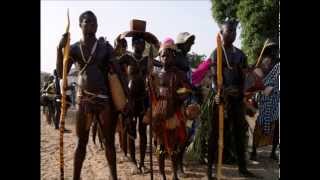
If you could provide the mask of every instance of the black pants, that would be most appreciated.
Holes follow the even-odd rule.
[[[226,148],[230,148],[230,139],[234,138],[236,149],[236,153],[238,160],[238,166],[240,170],[246,168],[245,152],[246,148],[246,133],[248,125],[245,119],[244,110],[244,106],[241,100],[229,100],[228,105],[225,110],[227,111],[227,116],[224,121],[224,142],[225,146],[224,151],[225,153]],[[212,130],[209,137],[208,148],[208,166],[210,173],[213,164],[216,159],[217,161],[218,149],[218,145],[219,129],[218,131],[219,123],[218,106],[215,107],[213,114],[213,123],[209,123],[212,125]]]
[[[60,120],[61,108],[61,102],[57,102],[56,100],[55,105],[56,110],[55,113],[55,119],[54,124],[56,129],[60,128],[59,127]]]
[[[55,104],[53,99],[52,101],[50,101],[47,105],[49,117],[48,122],[50,124],[51,124],[53,120],[54,123],[55,119],[54,117],[55,111]]]
[[[272,151],[274,154],[279,143],[279,121],[278,119],[275,123],[275,125],[273,137],[273,141],[272,144],[273,142]]]

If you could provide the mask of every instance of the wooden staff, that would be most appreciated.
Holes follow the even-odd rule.
[[[223,146],[223,142],[224,136],[223,138],[224,132],[224,107],[223,103],[220,102],[219,106],[218,104],[219,116],[219,130],[218,149],[218,155],[217,174],[217,179],[220,180],[222,177],[222,164]],[[221,93],[223,84],[222,65],[222,45],[221,36],[219,33],[217,36],[217,95],[221,97]]]
[[[255,66],[257,68],[261,63],[261,61],[262,55],[269,41],[269,40],[268,38],[265,42],[263,47],[261,51],[258,59]]]
[[[61,180],[64,180],[64,154],[63,150],[64,146],[63,136],[64,136],[65,123],[66,109],[67,111],[66,100],[66,93],[65,89],[67,88],[67,76],[68,74],[67,69],[69,56],[70,44],[70,36],[69,29],[70,25],[69,12],[69,8],[67,11],[67,20],[68,18],[66,30],[67,36],[67,42],[63,50],[63,76],[62,81],[63,79],[62,92],[61,106],[60,123],[60,174]]]
[[[150,119],[149,134],[150,140],[149,144],[150,158],[150,176],[151,180],[153,180],[153,165],[152,154],[153,156],[152,147],[152,101],[153,97],[152,84],[152,76],[151,78],[153,67],[153,49],[152,44],[150,44],[149,55],[148,70],[149,68],[148,81],[149,96],[150,106],[151,115]]]

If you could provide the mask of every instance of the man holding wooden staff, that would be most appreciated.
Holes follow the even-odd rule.
[[[215,96],[215,103],[217,104],[223,103],[225,111],[224,120],[224,142],[228,142],[233,136],[236,147],[237,158],[238,162],[239,173],[247,177],[255,177],[255,175],[247,170],[247,167],[245,155],[245,147],[246,133],[248,125],[245,119],[243,99],[244,95],[243,89],[244,87],[244,71],[247,67],[247,60],[245,54],[239,49],[233,46],[233,43],[236,37],[236,31],[237,23],[233,21],[228,20],[221,24],[221,29],[220,33],[222,38],[222,71],[223,81],[222,90],[220,96],[218,92]],[[219,115],[217,106],[215,106],[211,131],[209,139],[208,156],[208,179],[212,179],[212,166],[215,160],[217,163],[219,128]],[[217,49],[215,49],[211,58],[213,60],[214,72],[214,79],[215,91],[217,92]],[[229,132],[225,130],[232,128],[232,131]]]
[[[97,19],[94,13],[90,11],[86,11],[79,16],[79,25],[82,31],[82,39],[71,46],[68,60],[67,69],[68,73],[73,63],[75,64],[77,69],[79,70],[78,81],[79,90],[77,94],[76,134],[77,138],[77,142],[74,157],[73,180],[79,180],[83,163],[85,158],[91,123],[95,119],[102,130],[103,136],[103,141],[105,148],[105,153],[110,169],[111,179],[117,179],[115,142],[116,116],[116,109],[113,100],[112,102],[111,88],[108,83],[109,74],[113,71],[110,61],[113,55],[113,49],[111,45],[102,38],[96,39]],[[63,55],[62,50],[65,46],[67,42],[67,34],[64,34],[58,46],[57,53],[57,71],[60,78],[62,78],[63,66]]]

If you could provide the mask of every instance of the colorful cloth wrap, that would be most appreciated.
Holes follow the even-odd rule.
[[[178,126],[174,129],[170,129],[166,128],[166,123],[163,121],[162,125],[164,129],[163,136],[163,140],[166,151],[170,154],[173,152],[174,152],[175,148],[178,145],[185,143],[186,139],[186,131],[185,120],[184,120],[182,112],[180,110],[176,112],[177,117],[179,122],[178,121],[179,126]]]
[[[204,78],[206,73],[210,70],[211,60],[212,59],[208,58],[207,59],[201,62],[198,66],[192,73],[192,85],[197,86],[199,86],[201,82]]]

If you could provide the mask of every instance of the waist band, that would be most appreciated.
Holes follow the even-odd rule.
[[[86,94],[94,96],[100,98],[104,99],[108,99],[109,97],[107,95],[99,94],[92,93],[88,91],[84,90],[83,89],[83,93]]]

